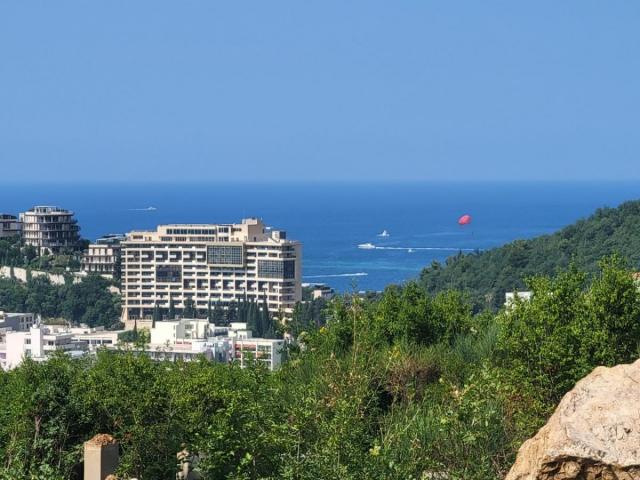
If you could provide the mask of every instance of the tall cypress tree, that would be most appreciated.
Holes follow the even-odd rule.
[[[152,328],[155,327],[156,322],[161,320],[161,311],[159,306],[157,302],[156,303],[154,307],[152,320]]]
[[[176,315],[174,302],[173,298],[170,297],[169,303],[168,318],[170,320],[174,320]]]
[[[194,306],[194,301],[190,298],[189,298],[185,300],[184,305],[183,318],[195,318],[196,314]]]

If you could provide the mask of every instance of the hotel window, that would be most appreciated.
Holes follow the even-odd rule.
[[[277,260],[258,260],[258,276],[264,278],[275,278],[290,279],[295,278],[295,260],[287,260],[283,261]]]
[[[207,264],[226,265],[235,265],[242,266],[244,263],[244,252],[242,246],[227,246],[216,245],[207,247]]]
[[[158,265],[156,268],[156,281],[159,282],[177,283],[182,281],[182,270],[180,266],[176,265]]]

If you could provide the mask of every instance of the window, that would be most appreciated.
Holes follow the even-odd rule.
[[[295,278],[295,260],[258,260],[258,276],[264,278],[273,278],[290,279]]]
[[[242,245],[214,245],[207,247],[207,260],[208,264],[242,266],[244,263],[244,250]]]
[[[158,265],[156,268],[156,282],[160,282],[177,283],[182,281],[182,271],[181,266],[177,265]]]

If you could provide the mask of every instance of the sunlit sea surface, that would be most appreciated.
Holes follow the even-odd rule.
[[[166,223],[231,223],[250,216],[262,217],[267,224],[288,231],[288,237],[303,242],[303,273],[305,282],[325,283],[339,290],[382,290],[387,284],[402,282],[417,277],[423,267],[457,253],[492,248],[520,238],[529,238],[552,232],[590,214],[599,207],[617,205],[626,200],[640,198],[640,183],[514,183],[294,184],[246,184],[236,183],[91,185],[81,184],[55,185],[3,185],[0,179],[0,213],[16,213],[37,205],[57,205],[75,211],[84,237],[94,239],[104,234],[126,232],[135,229],[154,229],[156,225]],[[464,214],[472,215],[471,224],[459,226],[456,220]],[[357,246],[369,243],[376,247],[363,249]],[[379,236],[385,229],[389,236]]]

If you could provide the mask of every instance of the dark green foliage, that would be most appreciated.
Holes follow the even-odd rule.
[[[616,207],[599,209],[588,219],[582,220],[555,233],[529,240],[518,240],[500,248],[468,254],[461,254],[448,258],[444,266],[435,262],[421,273],[420,280],[429,293],[453,289],[470,293],[475,311],[485,308],[497,309],[504,301],[504,293],[515,289],[524,290],[526,278],[538,275],[552,275],[567,268],[571,262],[579,269],[590,274],[598,270],[598,260],[615,252],[629,260],[631,267],[636,270],[640,269],[640,201],[631,201]]]
[[[227,323],[234,321],[247,323],[247,328],[253,332],[254,336],[266,338],[277,338],[277,330],[275,322],[268,310],[266,303],[260,304],[253,302],[240,302],[233,305],[232,316],[228,314]]]
[[[297,303],[293,313],[292,319],[287,326],[289,333],[295,337],[299,335],[303,332],[307,332],[315,330],[326,324],[326,310],[328,302],[322,298],[316,299],[309,299],[305,301]]]
[[[169,303],[169,308],[167,314],[167,319],[172,320],[176,319],[175,303],[173,299],[174,298],[170,298]]]
[[[15,266],[22,267],[36,257],[36,250],[32,247],[21,247],[20,241],[19,237],[0,238],[0,265]]]
[[[640,295],[630,273],[622,268],[620,260],[615,256],[601,261],[601,269],[591,284],[587,284],[585,274],[574,270],[562,273],[553,279],[541,277],[531,280],[530,285],[534,293],[532,300],[518,303],[516,307],[503,312],[497,319],[501,327],[498,346],[504,362],[514,373],[533,386],[543,395],[542,399],[551,404],[558,402],[563,394],[577,381],[598,365],[613,365],[632,361],[640,355]]]
[[[187,298],[184,303],[184,307],[182,317],[185,318],[196,318],[196,312],[194,307],[194,303],[193,299],[189,298]]]
[[[382,337],[392,343],[398,340],[415,342],[419,344],[428,345],[438,342],[450,343],[459,335],[468,332],[472,324],[471,310],[463,297],[455,292],[441,292],[433,298],[415,283],[411,282],[403,287],[391,286],[386,289],[376,306],[374,321]]]
[[[31,277],[25,284],[9,279],[0,279],[0,310],[19,312],[30,312],[42,315],[45,318],[63,318],[75,324],[84,323],[93,326],[111,326],[119,322],[120,312],[119,296],[109,292],[110,281],[96,275],[87,275],[82,282],[76,283],[68,282],[63,285],[54,285],[45,277]]]
[[[57,255],[45,255],[39,256],[36,249],[30,245],[23,245],[19,237],[14,237],[0,239],[0,265],[24,268],[28,268],[38,271],[45,271],[62,274],[69,269],[73,271],[80,271],[81,263],[81,252],[88,247],[89,242],[85,240],[80,241],[77,248],[73,250],[64,251]]]

